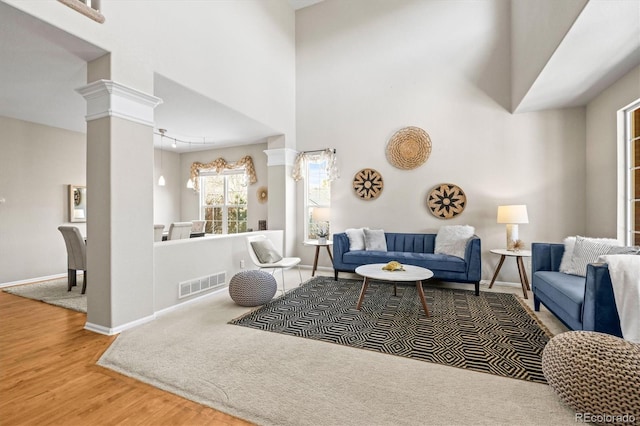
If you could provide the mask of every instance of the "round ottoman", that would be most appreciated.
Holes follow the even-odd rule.
[[[545,347],[542,356],[542,370],[549,384],[565,403],[579,414],[591,416],[582,420],[598,423],[629,423],[629,417],[640,421],[640,345],[608,334],[584,331],[572,331],[559,334],[551,339]],[[626,422],[622,416],[626,416]]]
[[[229,293],[233,301],[239,305],[248,307],[262,305],[271,300],[277,291],[277,283],[274,277],[269,273],[259,270],[249,270],[239,272],[232,277],[229,284]]]

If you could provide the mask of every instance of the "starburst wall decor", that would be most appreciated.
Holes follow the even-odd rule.
[[[462,213],[467,204],[466,196],[463,190],[455,184],[444,183],[437,186],[431,190],[427,197],[427,205],[431,213],[436,217],[442,219],[450,219]]]
[[[356,173],[353,180],[353,188],[357,196],[365,200],[372,200],[378,197],[382,191],[384,185],[382,177],[379,172],[373,169],[365,168]]]

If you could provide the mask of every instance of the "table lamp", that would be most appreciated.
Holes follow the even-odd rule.
[[[317,228],[317,232],[316,233],[319,239],[326,241],[328,234],[328,225],[330,218],[330,208],[324,207],[315,207],[312,212],[312,219],[315,223]]]
[[[526,205],[508,205],[504,206],[498,206],[497,223],[506,224],[507,250],[515,250],[515,243],[518,239],[518,224],[524,224],[529,223]]]

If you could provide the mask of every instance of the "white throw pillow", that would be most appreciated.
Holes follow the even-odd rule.
[[[450,225],[440,227],[436,236],[434,253],[451,255],[464,258],[467,243],[470,238],[474,236],[475,230],[473,226],[465,225]]]
[[[284,258],[278,253],[273,244],[270,240],[266,239],[264,240],[252,241],[251,245],[258,259],[262,263],[276,263]]]
[[[365,250],[365,242],[363,228],[359,228],[355,229],[353,228],[344,230],[347,235],[350,243],[349,251],[361,250]]]
[[[611,244],[582,237],[577,236],[571,262],[571,267],[567,273],[585,277],[586,275],[586,269],[588,264],[597,262],[598,258],[602,255],[608,254],[612,247]]]
[[[375,230],[363,229],[365,242],[365,250],[370,251],[382,251],[386,252],[387,250],[386,240],[384,230]]]
[[[576,240],[576,236],[570,236],[565,238],[563,242],[565,247],[564,250],[559,269],[560,272],[567,273],[571,270],[571,262],[575,245]]]
[[[640,255],[640,246],[614,246],[612,247],[611,247],[607,254],[608,255],[616,255],[623,254],[636,255]]]
[[[564,239],[564,243],[565,249],[560,264],[559,271],[565,273],[573,274],[572,260],[577,236],[569,236]],[[621,244],[618,240],[614,239],[604,238],[600,238],[580,237],[597,243],[606,244],[610,246],[621,246]]]

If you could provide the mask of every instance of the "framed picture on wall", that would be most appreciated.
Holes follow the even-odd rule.
[[[69,185],[69,222],[86,222],[86,218],[87,214],[86,209],[86,186],[73,185]]]

